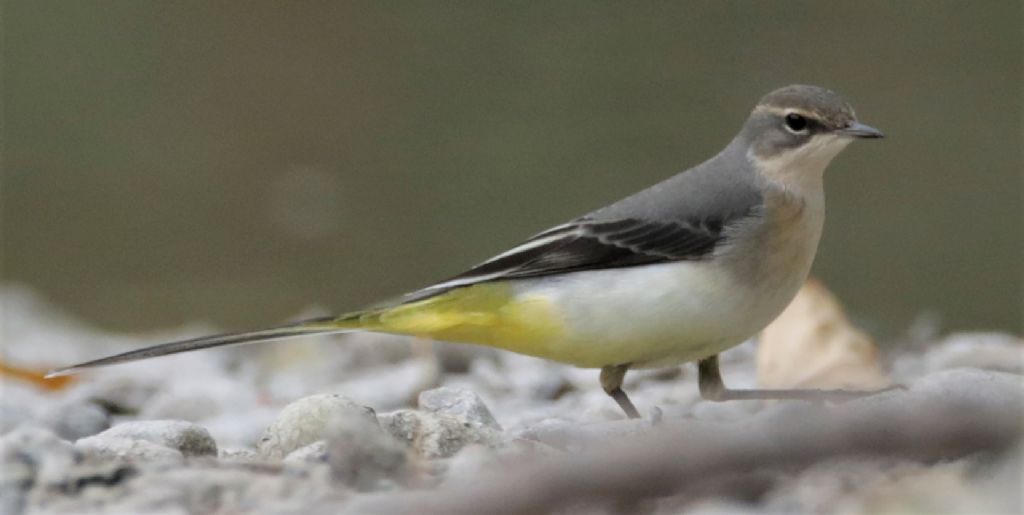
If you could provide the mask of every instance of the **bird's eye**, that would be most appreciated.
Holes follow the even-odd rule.
[[[806,118],[796,113],[790,113],[785,116],[785,125],[792,133],[804,133],[807,129],[808,123]]]

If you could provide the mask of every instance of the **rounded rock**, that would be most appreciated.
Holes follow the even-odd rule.
[[[327,444],[325,440],[319,440],[310,444],[295,450],[291,452],[282,460],[287,463],[304,463],[308,462],[317,463],[327,462]]]
[[[123,439],[132,440],[142,440],[177,451],[182,455],[187,457],[196,456],[217,456],[217,444],[206,429],[193,423],[179,420],[150,420],[129,422],[117,425],[97,435],[78,441],[88,446],[103,446],[102,442],[88,441],[93,440]]]
[[[61,437],[72,441],[95,435],[110,428],[111,424],[110,416],[108,412],[93,402],[67,403],[52,408],[44,417],[50,427]]]
[[[476,443],[494,448],[501,447],[505,440],[500,432],[492,428],[473,424],[449,415],[410,410],[400,410],[381,417],[382,428],[393,437],[407,444],[420,456],[432,459],[450,457],[467,445]]]
[[[404,483],[409,476],[410,471],[408,451],[404,445],[384,432],[379,425],[360,418],[333,419],[328,429],[329,436],[327,441],[326,454],[333,478],[362,491],[375,490],[390,482]]]
[[[147,440],[115,437],[100,437],[96,436],[82,439],[75,443],[74,447],[81,452],[88,458],[102,461],[115,460],[132,462],[137,461],[166,462],[180,462],[184,460],[183,452]]]
[[[80,456],[68,441],[62,440],[47,429],[26,425],[12,431],[0,438],[0,495],[0,513],[20,513],[25,509],[30,491],[37,485],[50,485],[58,483],[64,478],[70,468],[80,460]]]
[[[358,404],[339,394],[319,394],[300,399],[286,406],[266,431],[257,446],[258,453],[265,458],[280,459],[298,449],[324,439],[328,425],[333,419],[360,418],[377,425],[377,419],[373,410]]]
[[[468,389],[452,387],[441,387],[421,392],[418,399],[418,406],[424,411],[452,416],[463,420],[472,424],[500,430],[500,426],[480,397],[474,392]]]

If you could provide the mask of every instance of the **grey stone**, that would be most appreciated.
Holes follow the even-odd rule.
[[[139,461],[168,462],[184,462],[184,456],[182,452],[148,440],[106,436],[94,436],[78,440],[73,446],[91,461],[109,461],[113,460],[130,462]]]
[[[86,488],[76,495],[54,496],[47,499],[45,513],[121,513],[125,514],[148,513],[172,514],[205,513],[310,513],[314,507],[329,502],[341,502],[348,493],[330,482],[326,464],[322,474],[309,467],[269,469],[264,467],[235,464],[221,465],[210,462],[193,462],[185,466],[148,465],[139,468],[131,481],[119,481],[115,469],[113,475],[108,475],[109,488],[98,482],[95,487]]]
[[[384,488],[389,482],[403,484],[410,476],[409,458],[407,449],[403,444],[384,432],[378,424],[362,418],[351,417],[334,419],[328,428],[327,457],[334,479],[363,491]]]
[[[85,462],[77,464],[67,471],[61,482],[45,485],[46,489],[35,489],[30,499],[33,506],[47,505],[47,501],[55,496],[78,495],[84,490],[91,487],[108,488],[114,487],[122,482],[139,474],[140,470],[134,464],[118,463],[94,463]]]
[[[468,389],[451,387],[440,387],[421,392],[418,399],[419,408],[428,412],[452,416],[473,424],[492,428],[498,430],[502,429],[480,397],[474,392]]]
[[[79,441],[78,443],[93,449],[104,446],[103,440],[115,439],[142,440],[180,452],[184,457],[199,456],[217,456],[217,445],[206,429],[191,422],[172,420],[150,420],[130,422],[119,424],[97,435]],[[124,448],[124,443],[119,443],[116,448]],[[140,444],[139,449],[148,447]]]
[[[0,441],[0,509],[0,513],[11,513],[47,511],[56,500],[77,494],[81,489],[93,484],[109,484],[132,473],[131,468],[115,467],[100,467],[107,470],[97,470],[84,462],[82,453],[69,442],[61,439],[48,430],[36,427],[23,427],[10,433]]]
[[[5,457],[22,456],[30,461],[37,473],[56,472],[65,469],[81,459],[70,442],[61,439],[48,429],[32,426],[23,426],[0,438],[0,455]]]
[[[327,462],[327,442],[324,440],[319,440],[308,445],[299,448],[289,453],[284,459],[285,463],[306,462]]]
[[[479,426],[449,415],[411,410],[400,410],[380,417],[381,427],[395,438],[406,443],[417,455],[427,458],[448,458],[467,445],[477,443],[496,448],[504,445],[504,439],[501,433],[489,427]]]
[[[376,416],[373,410],[358,404],[339,394],[319,394],[300,399],[286,406],[266,431],[257,446],[258,453],[264,458],[279,459],[300,448],[325,438],[327,426],[335,418],[361,418],[376,425]]]
[[[69,469],[81,458],[68,441],[62,440],[47,429],[31,426],[23,426],[10,432],[0,439],[0,507],[3,513],[21,513],[29,503],[29,492],[35,487],[60,483]]]
[[[0,513],[9,514],[21,513],[25,510],[28,500],[28,494],[34,483],[35,470],[32,461],[25,456],[13,454],[7,456],[6,452],[0,456],[1,465],[0,470]]]
[[[260,460],[259,454],[255,450],[247,448],[220,448],[218,454],[218,459],[231,462],[252,462]]]
[[[110,428],[111,421],[108,412],[93,402],[64,402],[49,409],[42,419],[61,437],[72,441],[97,434]]]

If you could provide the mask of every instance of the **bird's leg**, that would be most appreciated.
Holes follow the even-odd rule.
[[[600,376],[600,383],[605,392],[614,399],[629,418],[640,418],[640,414],[621,387],[625,375],[629,367],[629,364],[606,366],[601,369]]]
[[[716,355],[698,361],[699,374],[698,379],[700,395],[704,399],[714,401],[743,400],[782,400],[786,399],[816,401],[844,401],[871,395],[881,392],[899,388],[899,386],[869,391],[805,389],[757,389],[737,390],[729,389],[724,385],[719,371],[718,356]]]

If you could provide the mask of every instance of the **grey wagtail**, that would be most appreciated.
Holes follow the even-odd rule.
[[[807,277],[818,246],[824,219],[823,173],[829,162],[855,138],[881,138],[881,132],[858,121],[853,108],[838,94],[816,86],[793,85],[773,91],[760,100],[738,134],[720,153],[703,163],[629,197],[531,237],[526,242],[449,279],[407,295],[387,305],[338,316],[310,319],[266,330],[204,337],[152,346],[52,371],[50,377],[88,368],[213,347],[324,333],[369,331],[426,337],[439,340],[485,345],[582,367],[599,368],[601,386],[631,418],[639,413],[620,386],[630,367],[665,367],[698,360],[700,395],[711,400],[848,398],[862,392],[807,390],[732,390],[723,386],[716,355],[756,335],[787,306]]]

